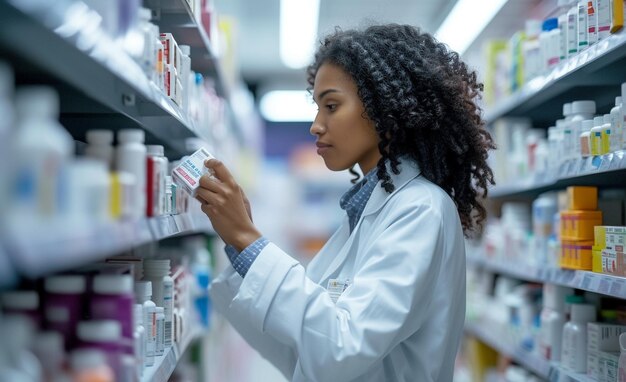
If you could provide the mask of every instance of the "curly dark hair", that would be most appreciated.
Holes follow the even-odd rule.
[[[496,148],[486,127],[476,102],[484,85],[478,82],[476,72],[469,69],[456,52],[451,51],[429,34],[409,25],[388,24],[371,26],[363,30],[337,30],[322,41],[313,62],[307,69],[308,84],[312,87],[318,70],[325,63],[336,64],[348,73],[356,84],[367,118],[374,122],[380,141],[378,146],[382,157],[377,166],[377,175],[382,181],[382,186],[389,194],[395,189],[385,165],[388,160],[393,173],[398,174],[399,157],[407,156],[419,164],[423,176],[446,191],[455,202],[465,235],[479,231],[486,217],[486,210],[479,198],[486,198],[488,185],[495,184],[492,169],[487,165],[488,150]]]

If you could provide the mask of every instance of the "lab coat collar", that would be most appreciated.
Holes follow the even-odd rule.
[[[407,183],[421,174],[418,164],[406,157],[399,158],[400,165],[398,166],[400,173],[396,175],[392,171],[388,161],[386,165],[388,174],[389,174],[395,188],[391,194],[387,193],[379,184],[377,184],[368,201],[362,215],[365,216],[377,212],[385,203],[388,199],[406,185]]]
[[[329,250],[329,248],[341,248],[329,262],[325,259],[318,258],[319,254],[311,263],[308,272],[312,279],[322,283],[340,268],[347,258],[363,219],[367,215],[372,214],[380,210],[389,198],[405,186],[410,181],[420,175],[420,171],[418,165],[407,159],[400,159],[399,169],[401,174],[396,175],[392,173],[389,164],[387,164],[387,169],[395,188],[391,195],[378,185],[376,187],[372,193],[367,203],[364,211],[351,234],[350,232],[347,217],[344,223],[325,246],[323,250]],[[318,278],[319,273],[323,275]]]

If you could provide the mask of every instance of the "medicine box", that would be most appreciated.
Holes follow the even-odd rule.
[[[598,191],[597,187],[575,186],[571,186],[567,188],[568,202],[568,210],[579,210],[590,211],[598,209]]]
[[[594,227],[602,225],[602,211],[597,211],[569,210],[560,212],[561,221],[560,224],[561,225],[560,236],[562,240],[573,241],[594,240]]]
[[[214,158],[206,149],[202,148],[183,160],[173,169],[172,177],[175,184],[192,196],[196,197],[196,192],[199,186],[200,177],[209,172],[204,163],[206,160]]]

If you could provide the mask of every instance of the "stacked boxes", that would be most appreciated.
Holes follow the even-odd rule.
[[[594,244],[594,227],[602,224],[602,212],[598,210],[598,192],[596,187],[589,187],[573,186],[567,188],[568,209],[560,213],[560,227],[561,249],[560,266],[563,268],[581,270],[592,270],[592,248]]]

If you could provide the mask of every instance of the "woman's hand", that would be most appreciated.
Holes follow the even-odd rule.
[[[252,222],[249,204],[243,192],[223,163],[215,159],[211,159],[204,163],[207,168],[213,170],[214,178],[207,174],[201,178],[196,198],[202,203],[202,210],[210,219],[213,227],[225,243],[231,245],[240,252],[262,236]]]

